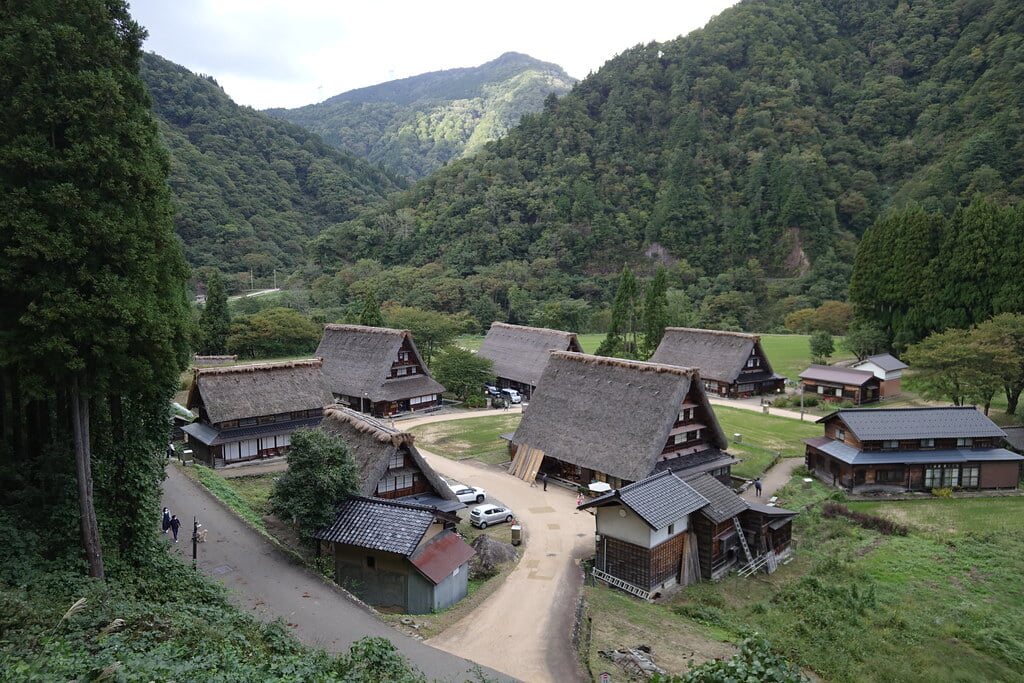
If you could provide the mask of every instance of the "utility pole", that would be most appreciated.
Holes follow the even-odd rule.
[[[197,570],[197,554],[198,532],[200,525],[198,522],[196,517],[194,517],[192,540],[192,566],[193,570]]]

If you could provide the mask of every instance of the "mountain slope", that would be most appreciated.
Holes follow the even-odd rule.
[[[378,216],[338,226],[320,239],[317,252],[336,264],[367,255],[394,263],[439,261],[462,274],[502,261],[552,259],[562,271],[597,274],[617,271],[624,260],[685,259],[713,275],[754,260],[770,275],[787,276],[851,263],[857,237],[886,209],[912,201],[947,210],[979,193],[1013,202],[1024,194],[1024,88],[1024,23],[1021,3],[1002,0],[992,2],[869,0],[749,0],[721,13],[706,28],[662,44],[652,43],[627,50],[539,114],[524,116],[517,128],[473,158],[444,167],[413,187],[393,206],[420,229],[390,236]]]
[[[403,185],[401,181],[389,176],[360,159],[333,149],[305,129],[235,104],[211,78],[199,76],[156,55],[145,54],[139,71],[149,90],[164,139],[171,153],[170,183],[177,202],[176,230],[184,242],[187,259],[194,266],[215,266],[228,273],[251,272],[257,277],[270,275],[273,269],[291,269],[303,262],[306,241],[331,223],[351,219],[360,211]]]
[[[451,160],[473,154],[485,143],[502,135],[525,113],[540,111],[546,96],[553,91],[558,97],[569,91],[575,81],[556,65],[539,61],[523,54],[507,53],[497,59],[477,67],[433,72],[343,93],[318,104],[295,109],[270,109],[265,113],[296,123],[321,136],[331,145],[352,152],[410,178],[420,178]]]

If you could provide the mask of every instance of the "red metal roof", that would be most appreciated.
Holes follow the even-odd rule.
[[[474,549],[466,543],[452,531],[445,531],[431,539],[411,556],[410,560],[414,566],[436,585],[441,583],[445,579],[455,570],[476,554]]]

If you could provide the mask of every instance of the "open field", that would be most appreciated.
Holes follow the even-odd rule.
[[[804,488],[799,475],[778,494],[788,508],[803,510],[794,525],[796,558],[771,576],[754,579],[727,578],[721,582],[690,585],[664,604],[635,607],[646,612],[635,620],[630,643],[659,638],[663,627],[679,616],[702,627],[707,636],[737,642],[753,631],[763,634],[790,659],[829,681],[943,681],[1020,680],[1024,674],[1024,583],[1018,559],[1024,551],[1024,498],[933,500],[875,504],[851,503],[850,508],[886,514],[913,525],[908,537],[886,536],[864,529],[844,518],[828,519],[819,514],[819,502],[843,496],[815,482]],[[618,619],[623,607],[592,599],[587,603],[593,623]]]
[[[742,442],[737,445],[752,444],[763,449],[780,452],[785,457],[802,457],[804,453],[804,446],[799,440],[823,435],[822,427],[811,420],[803,421],[764,414],[744,409],[715,405],[713,410],[727,438],[732,442],[736,433],[742,434]]]
[[[508,460],[508,446],[506,441],[500,438],[501,434],[515,431],[521,418],[520,413],[510,414],[497,413],[497,415],[426,424],[411,428],[410,432],[415,435],[417,444],[435,453],[455,460],[474,459],[489,464],[497,464]]]

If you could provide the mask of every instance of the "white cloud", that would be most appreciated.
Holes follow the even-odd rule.
[[[618,53],[639,43],[668,40],[699,27],[736,0],[687,1],[637,0],[629,3],[523,0],[513,4],[458,0],[434,3],[406,0],[345,2],[318,0],[131,0],[132,16],[150,31],[145,48],[199,73],[211,74],[237,102],[259,108],[302,106],[351,89],[437,70],[479,65],[511,50],[560,65],[571,75],[581,79]]]

